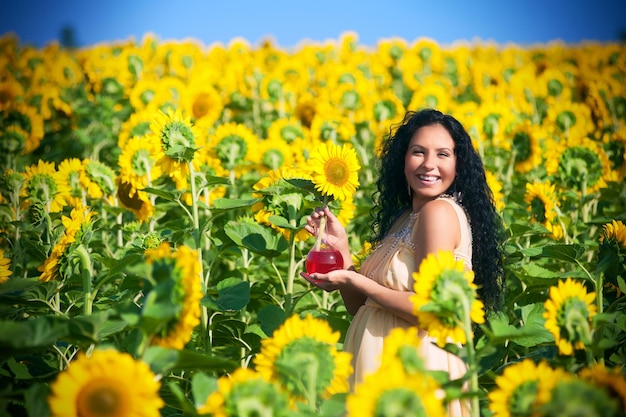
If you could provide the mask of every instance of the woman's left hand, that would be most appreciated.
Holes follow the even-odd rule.
[[[332,271],[326,274],[317,272],[309,274],[305,272],[301,272],[300,275],[315,286],[324,290],[330,292],[340,289],[343,281],[342,276],[345,271],[339,270],[337,271]]]

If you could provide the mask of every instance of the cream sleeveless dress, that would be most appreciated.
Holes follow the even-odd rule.
[[[399,291],[413,291],[413,282],[412,273],[418,270],[415,257],[414,236],[419,223],[419,214],[407,211],[398,218],[387,235],[376,249],[363,262],[359,272],[382,285]],[[384,309],[369,298],[353,318],[346,335],[343,349],[353,354],[352,364],[355,369],[350,381],[352,389],[363,380],[366,375],[378,369],[383,348],[384,338],[393,329],[397,327],[410,328],[412,324]],[[427,368],[433,370],[448,371],[451,379],[460,378],[467,370],[466,365],[461,359],[440,348],[434,343],[435,339],[429,336],[423,329],[418,332],[422,339],[420,350]],[[456,260],[464,260],[467,271],[472,269],[471,256],[472,252],[471,231],[467,217],[463,209],[452,198],[440,197],[443,201],[448,201],[455,210],[460,224],[461,236],[460,243],[454,252]],[[457,401],[449,406],[448,416],[460,416],[469,415],[469,411]]]

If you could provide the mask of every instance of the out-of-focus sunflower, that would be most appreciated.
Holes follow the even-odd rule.
[[[527,173],[540,166],[543,159],[540,141],[545,135],[538,126],[533,124],[526,119],[525,121],[513,127],[507,135],[512,140],[512,151],[514,155],[515,170],[519,173]]]
[[[468,309],[469,318],[473,322],[479,324],[484,323],[484,305],[477,297],[473,271],[465,269],[465,263],[461,260],[456,260],[451,251],[440,251],[436,254],[429,254],[421,263],[418,272],[413,273],[414,287],[415,294],[410,298],[414,305],[414,312],[422,328],[427,331],[429,335],[437,339],[437,343],[440,347],[444,347],[450,337],[452,341],[464,344],[468,341],[463,327],[465,310]],[[428,306],[428,311],[422,310],[424,306]]]
[[[253,159],[252,158],[259,140],[252,130],[244,124],[230,122],[218,126],[213,133],[209,133],[207,146],[211,148],[214,156],[220,160],[224,168],[239,175],[247,170]]]
[[[61,372],[50,386],[51,392],[48,402],[53,417],[116,417],[121,416],[154,417],[160,416],[159,410],[164,406],[164,402],[159,396],[160,383],[147,364],[134,359],[131,355],[113,350],[96,350],[89,357],[80,352],[76,359],[71,362],[68,368]]]
[[[127,120],[122,123],[118,136],[118,148],[123,149],[127,141],[131,138],[140,137],[138,138],[144,137],[151,133],[150,127],[155,113],[154,109],[148,108],[147,109],[143,109],[133,112]]]
[[[414,326],[405,329],[400,327],[395,328],[384,338],[383,349],[381,360],[381,367],[383,368],[397,360],[401,361],[404,369],[410,372],[425,371],[423,360],[419,355],[419,349],[423,341],[419,336],[419,329]]]
[[[151,291],[157,291],[156,299],[166,299],[168,303],[172,303],[170,310],[175,312],[174,316],[164,321],[151,341],[152,344],[175,349],[183,349],[186,343],[190,340],[194,329],[200,322],[201,307],[200,302],[203,296],[201,282],[200,265],[197,252],[183,245],[172,251],[169,243],[163,242],[157,249],[146,249],[145,254],[147,261],[152,267],[152,281],[147,281],[144,290],[147,294]]]
[[[361,167],[358,160],[356,153],[350,144],[338,145],[328,142],[313,151],[309,160],[310,167],[315,188],[325,196],[330,196],[335,199],[346,200],[349,196],[353,195],[359,185],[358,172]]]
[[[158,111],[151,125],[151,130],[156,136],[161,145],[162,151],[157,158],[157,166],[159,166],[163,173],[171,177],[178,184],[186,184],[189,173],[189,163],[193,161],[197,153],[198,147],[198,141],[201,135],[197,127],[192,124],[189,116],[183,116],[181,109],[173,110],[169,108],[167,112]]]
[[[214,417],[264,416],[285,417],[290,414],[289,399],[276,383],[267,381],[262,375],[249,368],[239,368],[231,374],[220,377],[217,382],[217,390],[209,395],[204,405],[198,408],[199,414],[209,414]]]
[[[585,194],[590,194],[607,187],[607,179],[612,179],[612,174],[610,161],[605,151],[600,144],[592,140],[587,139],[578,144],[562,141],[547,149],[546,156],[546,171],[548,175],[553,176],[555,182],[565,188],[569,188]]]
[[[254,360],[256,370],[265,378],[270,381],[276,381],[296,398],[308,400],[312,397],[321,397],[326,399],[334,394],[347,392],[349,388],[348,383],[348,378],[352,373],[351,359],[352,355],[347,352],[342,352],[337,349],[340,334],[332,329],[326,321],[308,315],[303,318],[297,315],[293,315],[284,322],[279,328],[275,330],[272,336],[261,341],[261,349]],[[315,392],[310,392],[310,385],[314,385]]]
[[[552,286],[549,291],[550,298],[544,304],[545,309],[544,316],[546,320],[545,326],[555,338],[555,342],[561,354],[566,355],[573,355],[574,351],[582,349],[591,343],[592,322],[597,310],[595,303],[595,292],[588,292],[582,282],[568,278],[558,282],[557,286]]]
[[[347,417],[397,416],[398,415],[428,417],[447,416],[446,411],[439,393],[441,387],[430,374],[419,372],[405,372],[400,360],[394,360],[375,372],[367,376],[363,382],[357,385],[352,393],[348,394],[346,401]]]
[[[532,221],[539,223],[552,232],[552,236],[556,239],[560,239],[563,235],[563,231],[561,227],[558,223],[558,197],[556,193],[555,185],[548,181],[542,182],[527,183],[524,199],[528,205],[527,210],[531,216]]]
[[[89,238],[89,231],[92,223],[92,219],[95,213],[82,206],[78,206],[71,210],[70,216],[62,216],[62,223],[64,230],[62,235],[52,248],[51,252],[42,265],[38,267],[38,271],[42,272],[39,278],[39,282],[46,282],[57,279],[64,279],[63,270],[67,262],[67,258],[71,251],[71,245],[76,243],[80,244],[83,238]]]
[[[68,206],[77,207],[86,205],[86,193],[80,181],[81,176],[83,175],[84,167],[81,161],[77,158],[71,158],[61,161],[55,174],[55,178],[58,185],[59,192]]]
[[[107,165],[99,161],[88,159],[83,159],[84,173],[80,178],[81,183],[86,190],[89,197],[96,200],[101,199],[110,203],[112,203],[112,198],[116,191],[115,172]]]
[[[4,250],[0,248],[0,284],[1,284],[9,280],[9,278],[13,273],[10,268],[11,263],[11,259],[6,257],[5,258]]]
[[[584,368],[579,372],[579,376],[584,379],[590,381],[594,384],[605,389],[611,397],[618,400],[621,404],[622,410],[626,410],[626,378],[622,367],[618,367],[610,369],[603,364],[596,364],[592,366]]]
[[[129,197],[133,197],[135,193],[143,189],[161,176],[161,169],[156,163],[155,157],[159,154],[159,143],[153,134],[143,138],[135,137],[128,140],[123,148],[118,160],[120,169],[119,176],[119,181],[130,185]]]
[[[570,417],[587,416],[620,417],[624,415],[624,411],[621,407],[619,399],[612,397],[605,387],[599,386],[589,380],[578,378],[567,378],[558,380],[550,393],[550,400],[539,409],[538,415],[545,417]]]
[[[535,415],[539,408],[550,400],[550,392],[560,379],[570,377],[563,371],[551,368],[544,360],[537,364],[531,359],[527,358],[519,362],[508,364],[501,375],[495,378],[496,387],[488,394],[489,402],[489,408],[492,412],[494,417],[514,417],[524,415]]]
[[[40,159],[36,165],[32,165],[25,168],[24,176],[25,180],[21,195],[25,198],[28,203],[40,203],[47,207],[49,212],[53,213],[61,211],[65,204],[65,200],[63,196],[59,191],[59,187],[56,180],[56,171],[54,162],[46,162]]]

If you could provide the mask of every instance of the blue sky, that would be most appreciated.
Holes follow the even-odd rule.
[[[312,0],[308,2],[293,0],[238,1],[234,0],[106,0],[97,2],[86,0],[0,0],[0,34],[15,32],[22,43],[40,47],[59,37],[62,28],[68,25],[73,27],[76,40],[80,46],[133,38],[140,41],[146,33],[152,33],[162,40],[196,39],[206,45],[216,42],[227,43],[235,37],[243,37],[254,45],[269,37],[279,46],[289,48],[307,40],[320,41],[337,38],[345,31],[357,32],[361,44],[374,46],[380,38],[400,37],[410,41],[423,37],[432,38],[443,46],[459,41],[490,41],[502,44],[528,45],[559,40],[568,43],[578,43],[585,40],[616,41],[626,29],[626,0],[449,0],[377,0]]]

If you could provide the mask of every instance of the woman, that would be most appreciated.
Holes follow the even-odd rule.
[[[486,179],[484,168],[467,132],[457,120],[436,110],[427,109],[417,112],[409,112],[394,133],[384,142],[380,159],[380,174],[377,184],[377,203],[373,225],[375,249],[362,264],[358,273],[353,266],[346,232],[332,212],[326,207],[308,216],[306,230],[315,235],[322,215],[327,217],[325,243],[341,251],[345,268],[325,274],[301,274],[311,283],[327,291],[339,290],[348,312],[355,315],[347,332],[343,348],[352,353],[354,370],[352,386],[361,382],[365,376],[379,367],[384,338],[395,327],[419,326],[412,311],[413,274],[428,254],[443,250],[451,251],[465,263],[466,270],[473,269],[479,295],[488,311],[497,307],[502,279],[502,260],[499,243],[501,226]],[[452,380],[461,377],[466,371],[466,365],[459,359],[436,346],[422,329],[421,353],[428,369],[449,371]],[[459,402],[449,411],[453,415],[463,415]]]

